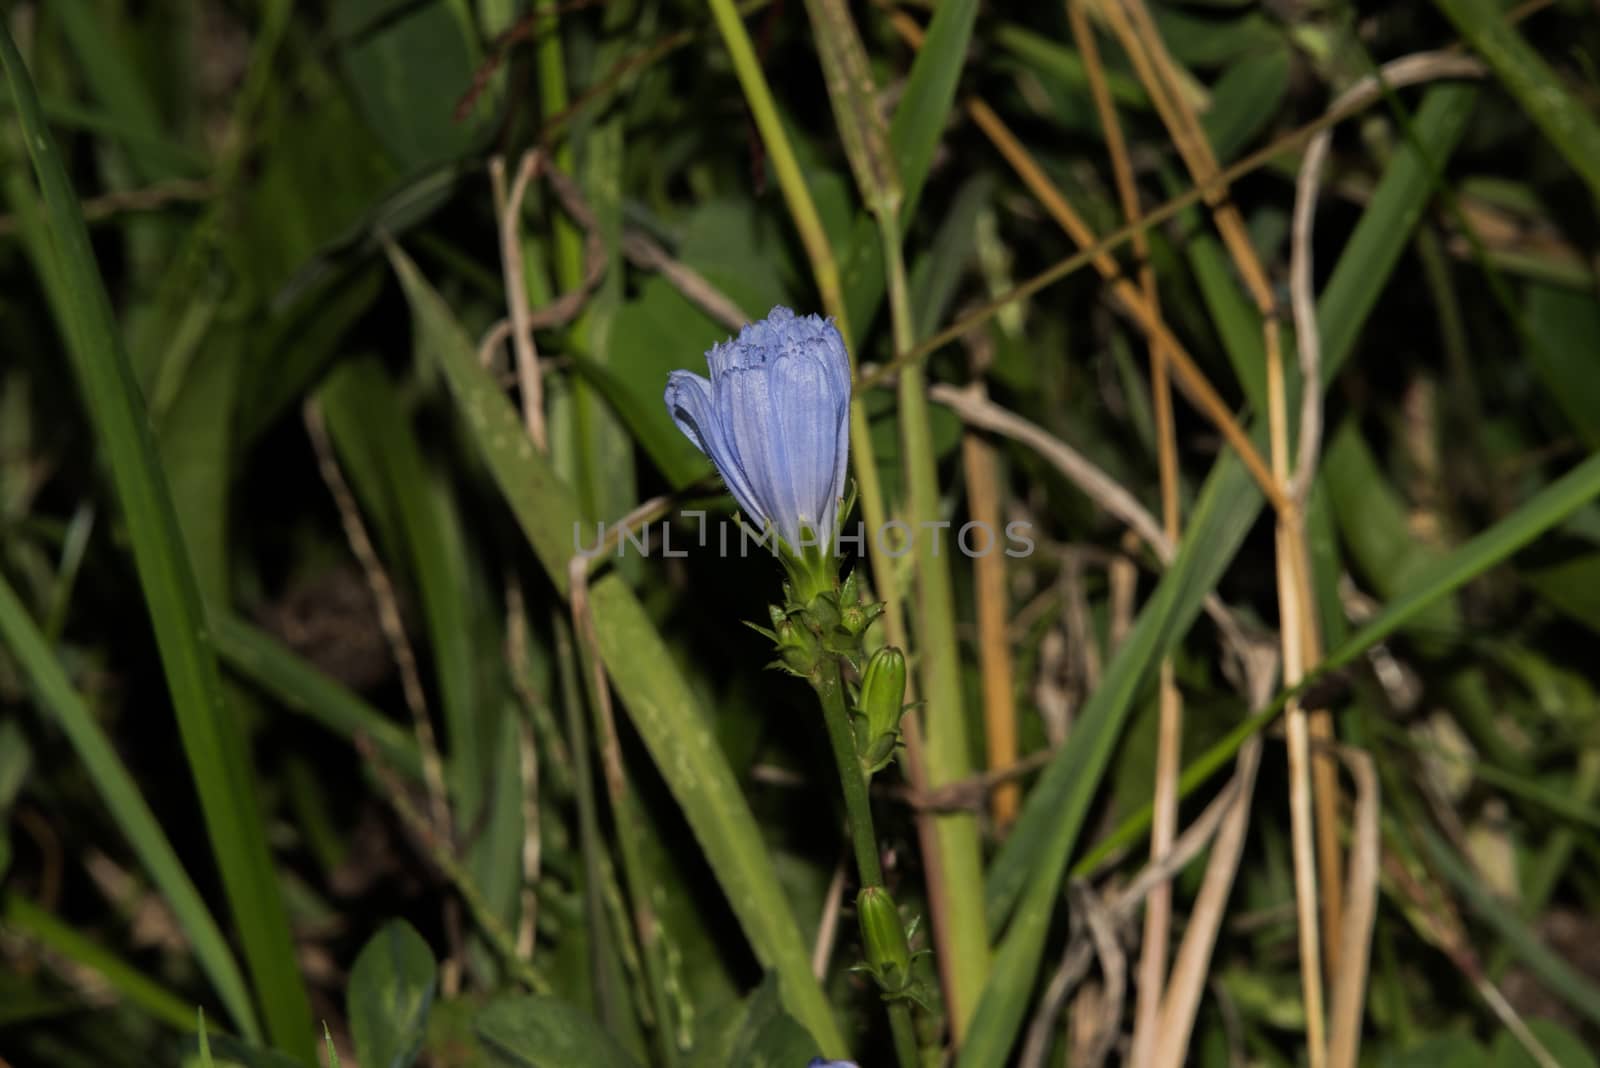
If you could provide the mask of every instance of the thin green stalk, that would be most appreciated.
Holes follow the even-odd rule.
[[[838,266],[827,234],[801,171],[747,31],[734,0],[709,0],[710,8],[730,54],[734,69],[813,269],[825,308],[844,337],[850,337]]]
[[[845,699],[841,671],[836,661],[830,660],[813,681],[821,705],[831,747],[838,769],[852,844],[862,886],[883,886],[883,877],[867,788]]]
[[[542,119],[547,122],[567,110],[569,97],[566,79],[564,52],[555,5],[551,6],[536,35],[538,41],[537,58]],[[555,265],[558,288],[564,291],[576,286],[581,281],[583,269],[582,242],[573,224],[559,213],[552,223],[555,251]],[[557,168],[569,175],[573,173],[573,152],[570,139],[565,139],[554,150],[554,161]]]
[[[925,752],[930,786],[966,779],[972,772],[964,710],[951,576],[939,546],[939,494],[922,367],[912,364],[902,369],[899,381],[900,414],[907,489],[907,518],[911,526],[917,582],[917,657],[921,693],[926,701]],[[984,887],[977,819],[971,812],[940,815],[936,823],[943,877],[949,960],[941,972],[948,977],[951,1033],[959,1044],[987,980],[991,954],[984,922]],[[878,218],[888,273],[888,288],[896,351],[908,351],[913,342],[913,325],[897,217],[888,212]]]
[[[602,892],[603,880],[600,857],[604,845],[599,823],[587,728],[583,715],[582,678],[569,621],[557,611],[552,614],[559,679],[574,777],[579,823],[579,839],[584,871],[584,894],[590,939],[590,962],[593,990],[600,1017],[614,1034],[619,1030],[622,1010],[616,999],[622,984],[616,970],[616,956],[610,944]]]
[[[480,930],[511,976],[537,994],[551,994],[551,984],[531,962],[517,952],[515,938],[479,888],[472,873],[437,838],[432,824],[409,799],[398,776],[386,766],[376,748],[363,737],[358,737],[357,747],[367,762],[373,766],[395,812],[412,833],[417,843],[457,892]]]
[[[823,710],[823,717],[838,770],[860,881],[863,887],[883,887],[883,875],[870,807],[866,777],[863,772],[848,709],[846,705],[841,670],[837,660],[829,659],[812,681]],[[887,1007],[897,1058],[902,1068],[917,1068],[920,1062],[917,1043],[908,1005],[903,998],[888,1001]]]
[[[646,823],[628,783],[610,701],[609,682],[599,656],[592,615],[588,614],[586,603],[580,612],[579,587],[575,585],[572,601],[578,657],[596,733],[626,887],[646,987],[655,1019],[655,1034],[663,1065],[673,1068],[679,1063],[679,1053],[671,1024],[671,1012],[663,977],[666,966],[662,958],[659,920],[650,901],[650,879],[638,838]]]

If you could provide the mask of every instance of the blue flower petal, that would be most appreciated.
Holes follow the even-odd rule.
[[[837,428],[824,365],[811,351],[797,351],[775,360],[770,373],[777,437],[788,456],[787,494],[773,503],[775,512],[793,522],[795,539],[799,539],[802,521],[813,529],[813,538],[822,535],[824,522],[830,510],[837,443]]]
[[[789,497],[789,456],[775,430],[776,416],[773,408],[770,377],[765,366],[747,366],[726,371],[715,385],[717,408],[730,443],[749,477],[753,494],[760,507],[762,518],[770,520],[787,541],[793,538],[793,523],[782,502]]]
[[[729,444],[723,425],[716,412],[713,384],[701,376],[682,370],[670,373],[664,399],[677,426],[701,452],[711,459],[740,506],[758,526],[765,526],[767,514],[753,491],[737,454]]]
[[[799,317],[787,308],[777,307],[762,321],[746,325],[736,337],[713,346],[706,355],[711,380],[685,372],[672,372],[664,398],[679,428],[716,466],[751,522],[764,527],[770,523],[793,548],[800,548],[802,522],[825,539],[833,534],[848,467],[848,412],[851,384],[849,360],[841,336],[830,321],[814,315]]]

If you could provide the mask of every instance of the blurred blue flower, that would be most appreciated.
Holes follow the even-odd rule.
[[[855,1062],[847,1061],[829,1061],[817,1056],[808,1064],[807,1068],[858,1068]]]
[[[775,307],[765,320],[744,326],[737,338],[715,345],[706,355],[711,379],[683,370],[670,373],[664,400],[678,427],[714,464],[749,521],[764,532],[770,524],[793,550],[802,550],[802,522],[811,529],[805,545],[821,545],[831,552],[839,504],[843,495],[848,456],[848,410],[851,388],[850,368],[843,341],[833,323],[815,315],[800,317],[785,307]]]

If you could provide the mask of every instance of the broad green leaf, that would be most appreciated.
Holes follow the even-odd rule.
[[[475,1030],[492,1064],[506,1068],[637,1068],[637,1062],[609,1036],[600,1023],[564,1001],[553,997],[527,996],[504,998],[493,1003],[478,1016]]]
[[[807,1064],[816,1053],[814,1042],[802,1027],[782,1009],[775,977],[769,975],[761,985],[727,1015],[719,1034],[696,1050],[689,1062],[689,1068],[723,1068],[735,1065],[745,1068],[784,1068]]]
[[[1553,606],[1600,635],[1600,553],[1590,553],[1573,557],[1560,562],[1522,571],[1522,579],[1536,592]]]
[[[1151,9],[1162,40],[1176,61],[1187,66],[1204,67],[1222,66],[1246,56],[1259,54],[1282,44],[1282,33],[1262,11],[1254,10],[1236,17],[1220,18],[1181,7],[1162,5]]]
[[[350,1026],[359,1062],[365,1068],[407,1068],[415,1059],[422,1042],[436,986],[436,965],[431,949],[415,930],[404,920],[390,920],[365,944],[352,969],[346,997]]]
[[[1212,89],[1212,102],[1202,119],[1202,124],[1219,160],[1226,163],[1238,156],[1280,112],[1289,87],[1290,53],[1287,46],[1279,45],[1259,54],[1243,57],[1228,67]]]
[[[1441,551],[1420,542],[1411,534],[1402,500],[1392,488],[1367,447],[1354,420],[1347,421],[1330,437],[1320,464],[1342,538],[1361,573],[1383,596],[1391,596],[1413,584],[1416,576],[1439,558]],[[1450,635],[1460,630],[1460,619],[1454,605],[1446,600],[1433,607],[1419,625],[1438,634]]]
[[[404,169],[413,172],[463,155],[476,135],[476,122],[455,120],[454,110],[465,89],[471,85],[476,56],[469,30],[443,0],[408,3],[403,0],[346,0],[333,7],[334,32],[340,37],[343,64],[369,123]],[[473,117],[484,114],[482,102]]]
[[[1568,290],[1548,284],[1536,283],[1528,285],[1523,319],[1528,331],[1525,353],[1553,399],[1589,448],[1600,447],[1600,354],[1600,301],[1590,294]]]

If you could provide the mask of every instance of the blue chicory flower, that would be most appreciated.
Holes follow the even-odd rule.
[[[706,354],[711,379],[683,370],[671,372],[663,399],[680,430],[712,461],[750,522],[764,532],[771,525],[792,550],[820,544],[830,553],[847,470],[850,367],[843,341],[832,322],[815,315],[800,317],[788,308],[775,307],[765,320],[744,326],[737,337],[716,345]]]

